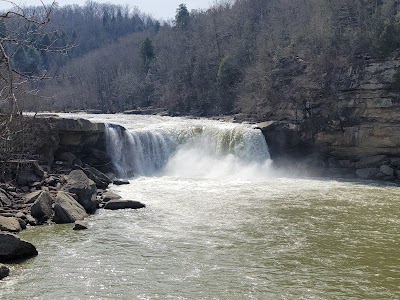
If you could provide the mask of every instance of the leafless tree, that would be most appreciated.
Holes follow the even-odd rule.
[[[5,0],[0,0],[0,3],[6,3],[13,7],[0,13],[0,165],[3,176],[5,163],[13,158],[21,158],[26,157],[29,153],[29,149],[33,149],[29,143],[35,143],[41,138],[32,132],[32,120],[22,117],[19,102],[20,98],[27,94],[33,94],[37,93],[37,89],[33,87],[32,83],[51,77],[46,69],[39,72],[30,72],[20,68],[16,62],[16,56],[19,50],[36,51],[36,53],[51,52],[66,52],[70,47],[58,46],[57,41],[53,39],[46,43],[42,43],[44,35],[52,30],[49,26],[52,13],[57,4],[54,0],[50,5],[46,5],[42,2],[41,6],[34,9],[22,7],[11,1]]]
[[[51,5],[47,6],[42,2],[41,10],[37,11],[28,11],[24,8],[11,1],[5,0],[0,0],[0,2],[6,2],[14,7],[0,14],[0,98],[2,110],[12,116],[20,112],[16,92],[25,84],[30,81],[35,81],[47,77],[47,74],[29,74],[22,71],[17,68],[13,61],[19,47],[23,47],[27,49],[33,49],[39,51],[65,51],[64,47],[60,48],[54,47],[54,42],[46,45],[42,45],[37,42],[41,38],[43,33],[42,29],[50,22],[50,16],[56,4],[55,0]],[[25,91],[31,93],[35,91]]]

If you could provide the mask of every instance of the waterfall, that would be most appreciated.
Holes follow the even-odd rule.
[[[268,173],[269,161],[269,154],[267,144],[260,130],[254,129],[249,125],[236,124],[205,120],[189,120],[185,123],[180,120],[180,122],[165,124],[155,127],[140,126],[136,129],[134,125],[127,129],[121,126],[107,125],[107,148],[119,177],[127,178],[135,176],[159,176],[163,175],[189,177],[206,177],[239,175],[244,176],[262,176]]]

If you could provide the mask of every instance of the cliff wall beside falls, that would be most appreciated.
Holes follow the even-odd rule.
[[[37,159],[42,166],[54,167],[76,164],[87,164],[105,172],[113,171],[110,157],[106,152],[106,145],[105,124],[99,123],[93,123],[85,119],[66,119],[51,115],[25,116],[15,116],[11,124],[8,124],[11,133],[8,139],[2,140],[0,146],[1,154],[0,152],[1,161],[11,161],[17,159]]]
[[[392,180],[398,178],[396,174],[400,173],[398,162],[400,155],[400,59],[396,58],[384,61],[374,60],[360,57],[354,64],[335,78],[331,78],[337,85],[326,87],[329,81],[325,78],[316,79],[312,77],[312,72],[305,67],[300,74],[293,75],[287,73],[277,77],[277,81],[304,81],[304,87],[312,97],[306,97],[302,103],[285,102],[266,113],[265,117],[272,121],[259,124],[268,142],[272,157],[279,161],[288,160],[308,159],[310,164],[310,156],[317,159],[312,160],[315,165],[328,167],[328,173],[351,174],[362,178],[383,179]],[[383,159],[375,159],[366,164],[357,164],[361,160],[369,158],[379,156]]]

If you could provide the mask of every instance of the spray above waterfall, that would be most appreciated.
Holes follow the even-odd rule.
[[[262,133],[249,125],[228,123],[208,120],[196,120],[180,118],[164,118],[147,116],[148,122],[141,116],[140,121],[126,122],[122,126],[108,125],[107,130],[107,145],[108,151],[112,158],[114,165],[119,177],[148,176],[153,176],[200,177],[263,177],[269,175],[269,157],[268,148]]]

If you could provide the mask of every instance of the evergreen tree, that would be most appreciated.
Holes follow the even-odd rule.
[[[183,29],[187,29],[189,23],[190,17],[190,15],[188,10],[185,4],[180,4],[177,10],[174,23],[177,28]]]
[[[154,48],[153,44],[149,37],[146,37],[146,38],[142,44],[141,45],[140,49],[140,53],[142,57],[143,62],[145,67],[148,68],[148,67],[150,63],[153,59],[155,57]]]

